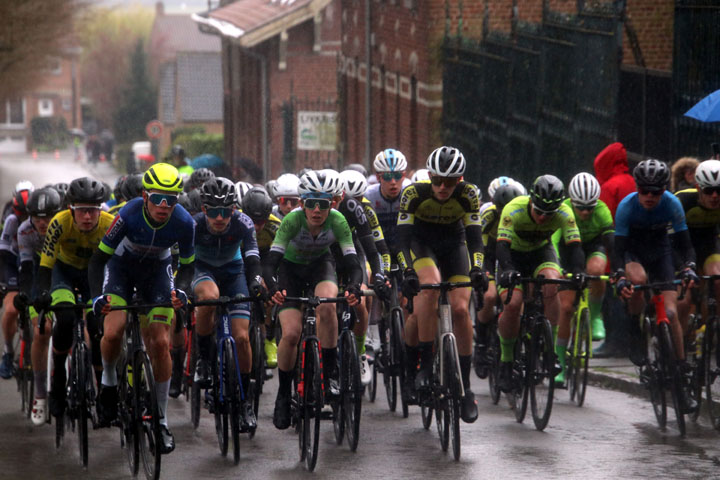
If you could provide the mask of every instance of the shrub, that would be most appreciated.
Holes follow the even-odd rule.
[[[64,117],[34,117],[30,122],[32,141],[35,147],[41,149],[56,149],[63,148],[67,145],[69,138],[66,121]]]

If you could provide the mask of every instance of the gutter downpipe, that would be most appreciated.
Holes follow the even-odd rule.
[[[371,121],[372,115],[371,108],[372,104],[371,99],[372,64],[371,57],[372,40],[371,27],[371,0],[365,0],[365,37],[366,63],[365,107],[366,116],[365,123],[365,157],[363,163],[370,172],[371,166],[372,145],[371,136]]]
[[[261,127],[262,159],[263,183],[268,181],[270,174],[269,135],[268,129],[269,109],[268,105],[269,95],[269,91],[267,65],[267,60],[266,56],[251,50],[250,48],[239,46],[240,49],[252,57],[260,61],[261,73],[261,101],[262,105],[261,112]]]

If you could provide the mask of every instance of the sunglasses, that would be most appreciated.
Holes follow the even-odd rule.
[[[313,210],[317,207],[321,210],[327,210],[330,208],[331,202],[329,199],[321,199],[309,198],[304,200],[304,207],[308,209]]]
[[[433,176],[430,178],[432,185],[437,186],[443,185],[447,187],[455,187],[459,183],[460,179],[459,177],[445,177]]]
[[[279,197],[277,201],[281,204],[290,204],[291,206],[295,206],[299,204],[299,198],[295,197]]]
[[[73,213],[78,212],[83,215],[91,215],[95,213],[99,213],[101,211],[101,207],[99,206],[72,206],[70,207],[73,212]]]
[[[219,214],[223,218],[229,218],[232,214],[233,209],[230,207],[211,207],[205,206],[206,211],[206,215],[210,218],[216,218]]]
[[[386,172],[382,174],[382,179],[386,181],[399,180],[404,176],[404,172]]]
[[[664,189],[660,190],[654,190],[638,189],[638,193],[641,195],[657,196],[661,196],[664,192]]]
[[[573,204],[573,207],[578,210],[581,211],[590,211],[594,209],[596,205],[587,205],[577,204]]]
[[[534,205],[532,207],[536,214],[544,216],[551,216],[557,213],[558,209],[550,210],[544,210]]]
[[[720,187],[704,187],[706,188],[702,188],[702,193],[707,195],[711,195],[714,193],[720,195]]]
[[[163,202],[164,202],[166,206],[171,207],[178,203],[178,195],[174,194],[156,193],[148,193],[148,200],[152,203],[157,206],[162,206]]]

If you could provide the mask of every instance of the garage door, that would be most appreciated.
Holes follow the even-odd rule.
[[[0,135],[0,153],[26,153],[26,137],[23,135],[16,135],[12,136],[4,135]]]

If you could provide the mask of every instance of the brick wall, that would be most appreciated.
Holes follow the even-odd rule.
[[[672,71],[674,4],[673,0],[636,0],[628,2],[627,15],[636,32],[647,68]],[[626,32],[623,36],[623,64],[635,64],[635,62]]]

